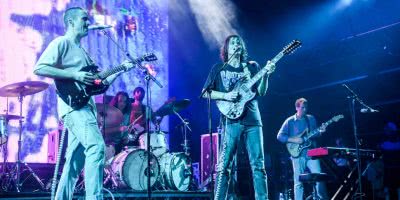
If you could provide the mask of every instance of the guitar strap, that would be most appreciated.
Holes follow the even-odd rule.
[[[307,124],[308,130],[307,135],[311,130],[310,129],[310,125],[308,116],[306,114],[305,119]],[[315,147],[315,144],[312,140],[312,145],[310,145]]]
[[[305,120],[307,125],[308,131],[309,133],[310,131],[310,125],[309,120],[307,115],[305,115]]]

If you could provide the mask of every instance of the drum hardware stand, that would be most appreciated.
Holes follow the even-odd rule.
[[[362,190],[362,177],[361,162],[360,151],[359,147],[361,143],[358,137],[356,118],[355,106],[356,100],[362,107],[363,105],[363,109],[366,109],[366,112],[371,112],[371,113],[380,111],[373,109],[364,103],[353,90],[349,88],[346,84],[342,84],[342,86],[346,88],[350,93],[350,94],[347,98],[352,101],[349,101],[350,107],[350,111],[352,119],[353,128],[355,144],[356,154],[357,165],[358,179],[357,177],[358,185],[357,191],[354,195],[354,199],[357,199],[362,200],[365,195]]]
[[[5,143],[0,145],[2,149],[1,150],[3,154],[3,158],[2,171],[1,176],[0,176],[2,181],[0,182],[1,188],[2,189],[5,191],[7,191],[7,184],[4,182],[3,181],[7,179],[6,169],[7,167],[7,158],[8,150],[7,152],[8,142],[8,134],[7,136],[8,128],[8,121],[9,120],[5,119],[5,127],[3,127],[3,131],[0,136],[2,137],[6,137],[7,138]],[[9,105],[8,97],[6,97],[6,107],[5,111],[7,117],[9,113],[8,111]],[[0,132],[2,131],[0,128]],[[2,177],[5,176],[4,178]]]
[[[111,182],[111,189],[116,189],[118,186],[118,184],[115,179],[115,176],[111,168],[107,168],[107,170],[105,167],[104,171],[106,175],[106,177],[104,181],[103,180],[103,185],[106,185],[110,180]]]
[[[190,156],[190,151],[189,153],[190,148],[189,141],[187,138],[187,131],[188,129],[191,133],[192,131],[190,127],[189,128],[189,123],[187,119],[182,118],[182,117],[179,113],[174,110],[173,109],[174,114],[178,116],[178,117],[182,122],[183,127],[182,130],[184,137],[184,139],[183,144],[181,144],[186,155],[189,156]]]
[[[18,97],[18,100],[20,104],[20,108],[19,131],[18,146],[17,155],[17,159],[15,167],[15,186],[16,190],[18,193],[21,192],[21,187],[23,183],[21,183],[21,164],[22,164],[27,168],[29,172],[35,179],[40,185],[42,190],[46,189],[44,184],[41,180],[28,165],[28,164],[22,161],[20,156],[22,141],[22,122],[23,124],[22,115],[22,111],[23,97],[21,93]],[[9,178],[13,178],[12,174]]]

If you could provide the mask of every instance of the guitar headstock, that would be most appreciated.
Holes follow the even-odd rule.
[[[283,52],[283,54],[287,55],[294,52],[297,48],[301,47],[301,42],[298,40],[294,40],[286,46],[284,48],[282,52]]]
[[[157,59],[156,55],[153,53],[147,53],[143,55],[140,60],[143,61],[151,62],[152,61],[156,61]]]

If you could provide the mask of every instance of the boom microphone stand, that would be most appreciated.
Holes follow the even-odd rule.
[[[142,70],[145,75],[144,78],[146,82],[146,105],[147,103],[146,110],[146,118],[147,144],[146,151],[148,152],[147,161],[147,169],[145,170],[145,174],[147,174],[147,195],[148,199],[151,199],[151,184],[150,182],[151,174],[150,165],[151,167],[150,140],[150,130],[149,132],[150,125],[150,121],[152,113],[151,112],[149,108],[151,105],[151,97],[150,82],[151,80],[157,84],[160,88],[163,88],[163,85],[152,75],[151,75],[147,69],[139,63],[138,62],[137,67]],[[135,59],[130,55],[128,51],[123,49],[105,30],[102,30],[103,34],[107,36],[121,51],[125,52],[126,57],[134,63],[135,63]]]
[[[350,111],[352,119],[353,129],[355,142],[356,156],[357,163],[358,179],[358,189],[356,193],[354,195],[354,199],[357,199],[362,200],[365,195],[362,191],[362,186],[361,177],[362,179],[361,161],[359,145],[359,142],[357,129],[356,118],[355,105],[356,101],[360,103],[359,104],[363,106],[363,109],[361,109],[361,113],[365,109],[370,112],[380,112],[377,110],[373,109],[364,103],[353,90],[350,89],[346,84],[342,84],[342,86],[346,88],[351,94],[351,95],[347,97],[350,101]]]

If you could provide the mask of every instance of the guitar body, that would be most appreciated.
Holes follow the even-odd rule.
[[[216,104],[221,113],[225,116],[230,119],[237,119],[243,114],[246,103],[250,101],[255,97],[256,93],[251,90],[251,88],[247,88],[246,84],[246,80],[240,79],[235,85],[232,91],[237,92],[238,92],[238,99],[234,102],[227,101],[223,100],[220,100],[216,101]]]
[[[217,106],[220,112],[225,116],[230,119],[237,119],[242,116],[245,107],[247,103],[252,100],[255,96],[255,92],[251,91],[252,86],[257,83],[260,79],[264,77],[264,75],[275,70],[275,67],[270,67],[267,62],[267,65],[265,66],[258,72],[249,80],[241,79],[236,83],[232,91],[238,92],[238,99],[234,102],[227,101],[221,100],[216,101]],[[288,45],[271,60],[270,62],[274,64],[280,60],[283,56],[291,53],[297,48],[301,45],[301,41],[295,40]]]
[[[302,144],[290,143],[286,143],[286,146],[289,153],[293,158],[296,158],[300,156],[303,150],[311,146],[311,141],[308,141]]]
[[[148,53],[137,59],[131,60],[131,64],[135,65],[128,66],[120,65],[110,69],[103,72],[99,72],[98,67],[93,65],[82,68],[80,71],[93,73],[96,77],[95,84],[93,85],[87,85],[76,81],[64,79],[56,79],[55,82],[57,93],[64,102],[69,105],[74,109],[79,109],[86,105],[92,96],[104,93],[108,89],[109,85],[106,85],[101,82],[109,76],[122,71],[126,72],[133,68],[136,65],[143,61],[148,61],[148,62],[157,60],[157,57],[152,53]]]
[[[86,105],[92,96],[95,95],[104,93],[108,88],[109,86],[101,83],[96,85],[86,85],[82,83],[73,80],[63,79],[56,79],[55,82],[56,89],[59,96],[65,103],[69,105],[74,109],[79,109]],[[80,71],[89,72],[96,74],[98,73],[98,66],[88,66],[81,69]]]
[[[329,125],[334,122],[336,122],[345,117],[342,115],[338,115],[331,118],[331,119],[324,123],[319,127],[310,132],[308,132],[308,129],[307,129],[295,137],[301,137],[305,140],[304,141],[302,144],[292,143],[289,142],[285,144],[289,153],[292,157],[296,158],[300,156],[303,150],[309,148],[312,144],[310,138],[318,134],[320,134],[320,131],[319,131],[323,126],[324,128],[324,129]]]

